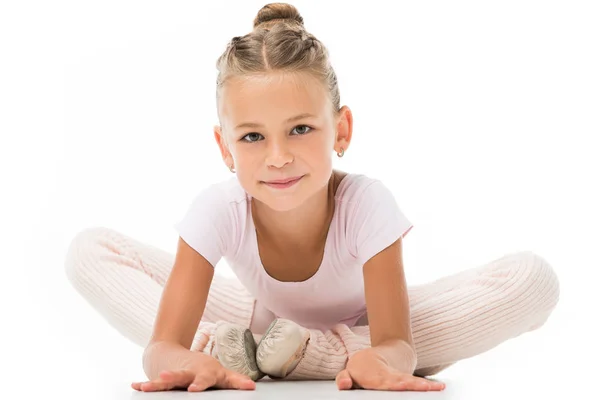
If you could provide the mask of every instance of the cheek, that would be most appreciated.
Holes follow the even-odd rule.
[[[254,163],[255,163],[258,158],[256,154],[253,154],[253,152],[246,151],[238,149],[234,149],[234,157],[236,161],[237,164],[242,165],[250,165]]]
[[[317,149],[315,152],[316,153],[321,157],[330,158],[333,151],[334,142],[333,138],[332,140],[329,136],[321,140]]]

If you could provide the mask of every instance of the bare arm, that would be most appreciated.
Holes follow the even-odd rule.
[[[364,266],[365,293],[371,339],[371,346],[358,351],[349,358],[346,368],[335,377],[339,389],[346,390],[356,386],[364,389],[404,391],[409,390],[424,391],[445,389],[445,385],[440,382],[434,382],[414,375],[418,359],[414,343],[411,324],[410,307],[402,257],[402,237],[397,241],[371,258]]]
[[[417,357],[413,339],[410,315],[409,299],[404,270],[402,247],[402,237],[373,257],[364,266],[365,295],[367,304],[371,343],[372,347],[378,350],[386,359],[389,364],[404,372],[413,373],[417,362]]]
[[[143,356],[143,368],[149,380],[158,379],[160,371],[186,369],[204,361],[208,358],[213,359],[209,355],[189,350],[191,346],[203,314],[214,273],[214,268],[203,256],[199,254],[180,238],[173,268],[165,284],[155,322],[152,336]]]

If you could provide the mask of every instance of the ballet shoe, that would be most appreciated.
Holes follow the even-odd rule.
[[[215,343],[211,355],[217,359],[225,368],[250,377],[254,382],[259,380],[266,375],[260,371],[257,365],[256,358],[257,345],[254,337],[251,331],[243,326],[226,322],[224,323],[219,323],[215,330]]]
[[[256,353],[256,362],[259,370],[265,374],[272,378],[283,378],[289,374],[297,365],[303,356],[310,336],[310,331],[287,319],[278,318],[272,322],[258,343]]]

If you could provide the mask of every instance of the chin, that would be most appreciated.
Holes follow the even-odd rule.
[[[305,202],[310,195],[307,195],[308,189],[305,187],[300,190],[294,190],[287,193],[283,189],[280,193],[276,190],[269,187],[262,182],[258,182],[253,191],[255,193],[250,193],[251,196],[274,211],[283,212],[289,211],[297,208]]]
[[[305,196],[301,196],[297,193],[283,196],[278,196],[266,193],[257,193],[257,196],[253,196],[259,201],[267,206],[274,211],[283,212],[289,211],[299,207],[306,200]]]

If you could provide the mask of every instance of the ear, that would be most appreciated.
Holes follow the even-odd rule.
[[[334,145],[334,149],[337,153],[342,147],[346,151],[350,144],[352,136],[353,128],[353,118],[352,113],[348,106],[343,106],[340,110],[338,114],[336,126],[337,133]]]
[[[214,133],[214,137],[216,141],[220,151],[223,160],[227,167],[231,166],[233,163],[233,157],[230,152],[228,148],[228,144],[226,139],[222,133],[221,126],[215,125],[213,129]]]

